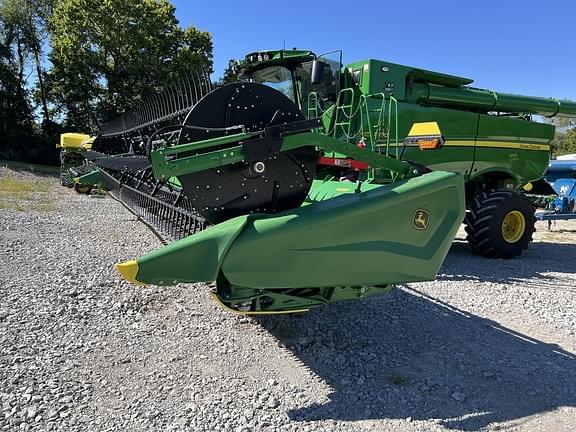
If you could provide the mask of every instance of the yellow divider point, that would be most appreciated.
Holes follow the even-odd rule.
[[[146,285],[136,279],[137,274],[139,269],[138,264],[136,260],[131,260],[125,262],[116,264],[116,268],[118,271],[125,279],[133,284],[140,285]]]

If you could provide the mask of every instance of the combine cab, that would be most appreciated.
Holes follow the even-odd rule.
[[[173,243],[140,258],[117,265],[123,276],[134,283],[169,285],[181,282],[214,282],[216,300],[232,310],[245,313],[274,313],[300,311],[334,301],[356,299],[387,292],[394,283],[433,280],[465,215],[469,242],[482,255],[508,258],[519,254],[532,238],[534,210],[516,189],[544,174],[554,127],[530,121],[530,114],[556,115],[576,113],[576,103],[501,94],[469,87],[472,80],[373,60],[354,63],[342,68],[339,51],[332,60],[305,50],[254,52],[235,65],[240,82],[212,89],[203,73],[186,85],[178,85],[102,129],[101,143],[129,145],[124,154],[95,161],[109,186],[119,197],[158,226],[171,226]],[[185,217],[177,213],[183,209],[189,214]]]

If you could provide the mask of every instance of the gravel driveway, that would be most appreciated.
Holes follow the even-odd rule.
[[[136,257],[161,245],[157,237],[113,199],[82,196],[59,186],[56,178],[0,169],[0,179],[9,177],[47,186],[13,204],[0,206],[0,430],[77,431],[436,431],[455,430],[574,431],[576,419],[576,221],[559,223],[548,232],[545,223],[539,223],[535,243],[519,260],[485,260],[470,253],[461,230],[436,281],[402,286],[385,296],[371,300],[331,305],[300,315],[248,318],[224,312],[213,303],[204,284],[166,288],[132,286],[119,278],[112,264]]]

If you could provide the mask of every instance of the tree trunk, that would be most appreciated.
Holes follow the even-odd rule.
[[[43,71],[41,65],[39,53],[37,50],[34,50],[34,54],[36,66],[36,70],[38,78],[38,83],[40,90],[40,96],[42,105],[44,120],[45,127],[49,127],[50,121],[50,115],[47,102],[46,92],[43,79]]]
[[[25,87],[24,78],[24,72],[25,64],[24,66],[25,61],[24,50],[22,46],[22,42],[20,37],[18,34],[16,43],[17,47],[18,65],[18,79],[19,83],[20,91],[24,92]]]
[[[40,89],[40,97],[41,101],[45,127],[49,127],[50,121],[50,115],[47,102],[46,90],[43,79],[43,71],[40,58],[41,50],[41,41],[38,35],[43,30],[36,25],[35,26],[32,13],[28,13],[28,27],[29,49],[33,52],[35,63],[39,89]]]

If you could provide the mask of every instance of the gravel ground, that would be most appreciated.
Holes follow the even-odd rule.
[[[113,199],[82,196],[59,186],[56,178],[2,170],[0,178],[8,176],[50,185],[22,201],[19,208],[0,208],[0,430],[83,431],[433,431],[456,430],[573,431],[576,419],[576,221],[559,223],[548,233],[545,224],[539,224],[535,243],[519,260],[485,260],[471,254],[460,232],[436,282],[403,285],[386,296],[366,301],[331,305],[300,315],[248,318],[224,312],[212,302],[204,284],[165,288],[132,286],[120,279],[112,265],[161,246],[158,239]]]

